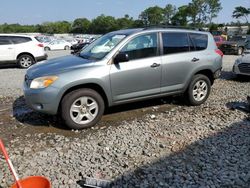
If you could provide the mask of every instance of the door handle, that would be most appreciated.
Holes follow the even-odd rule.
[[[161,66],[159,65],[161,64],[153,63],[151,66],[153,68]]]
[[[199,58],[195,58],[195,57],[190,61],[194,62],[199,61]]]
[[[14,49],[10,47],[9,47],[8,49]]]

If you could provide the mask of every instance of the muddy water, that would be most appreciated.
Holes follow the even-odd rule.
[[[71,131],[60,122],[60,118],[35,112],[26,106],[24,99],[21,97],[17,99],[12,103],[4,104],[0,104],[0,138],[6,140],[10,140],[15,136],[21,137],[27,134],[43,133],[45,134],[49,133],[53,133],[70,137],[76,137],[75,131]],[[83,130],[82,132],[87,134],[88,133],[96,130],[97,129],[104,129],[109,126],[118,126],[124,121],[130,121],[136,119],[140,119],[147,115],[151,115],[163,112],[169,111],[174,105],[170,103],[171,99],[158,99],[124,105],[119,106],[108,109],[102,119],[95,127],[91,129]]]

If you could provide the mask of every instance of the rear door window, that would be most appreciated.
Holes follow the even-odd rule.
[[[32,39],[28,37],[22,37],[16,36],[12,36],[11,39],[14,44],[19,44],[28,42],[32,41]]]
[[[8,45],[12,44],[9,38],[10,37],[4,36],[0,36],[0,45]]]
[[[176,53],[189,52],[190,50],[189,39],[187,33],[177,32],[165,32],[167,33],[162,33],[163,45],[163,54],[172,54]]]
[[[192,42],[195,48],[195,51],[205,50],[207,48],[208,42],[208,36],[205,34],[194,33],[190,33],[189,35]]]

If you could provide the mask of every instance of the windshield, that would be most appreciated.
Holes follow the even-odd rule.
[[[87,59],[99,60],[103,58],[115,47],[126,37],[126,35],[120,34],[109,33],[96,40],[96,41],[89,45],[81,51],[80,56],[81,57]]]

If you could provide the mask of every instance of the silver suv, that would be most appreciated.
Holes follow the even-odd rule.
[[[82,50],[78,56],[68,56],[50,60],[36,64],[27,70],[24,83],[24,92],[27,104],[35,110],[45,113],[52,114],[60,113],[67,126],[74,129],[80,129],[94,126],[101,118],[105,108],[116,105],[163,96],[184,93],[191,105],[199,105],[205,102],[209,95],[211,86],[215,78],[219,77],[221,71],[223,54],[218,50],[211,34],[204,32],[190,30],[163,28],[158,28],[150,29],[137,29],[121,30],[109,33],[103,36]]]

